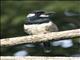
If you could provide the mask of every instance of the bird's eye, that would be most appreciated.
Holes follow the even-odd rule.
[[[35,14],[28,14],[27,17],[31,17],[35,16]]]

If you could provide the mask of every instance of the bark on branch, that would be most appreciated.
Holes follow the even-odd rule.
[[[53,32],[44,34],[32,35],[28,36],[16,37],[12,38],[0,39],[0,43],[1,42],[0,46],[11,46],[19,44],[30,43],[38,42],[51,40],[54,39],[55,40],[63,38],[67,38],[80,37],[80,29],[76,29],[72,30],[64,31],[57,32]]]

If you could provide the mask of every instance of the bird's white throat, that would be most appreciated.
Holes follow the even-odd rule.
[[[24,29],[26,33],[33,34],[38,34],[41,33],[39,34],[44,33],[49,32],[46,30],[50,25],[51,27],[53,23],[51,22],[47,22],[49,23],[38,24],[34,24],[28,25],[24,24]]]

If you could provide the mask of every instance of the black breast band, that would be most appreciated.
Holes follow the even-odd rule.
[[[41,22],[26,22],[25,24],[27,25],[38,24],[48,23],[50,21],[43,21]]]

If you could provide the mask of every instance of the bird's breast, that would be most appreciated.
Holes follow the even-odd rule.
[[[52,27],[53,24],[50,22],[46,23],[40,24],[34,24],[28,25],[24,24],[24,30],[26,33],[34,35],[37,34],[45,33],[50,32],[49,30],[51,29],[48,27]]]

